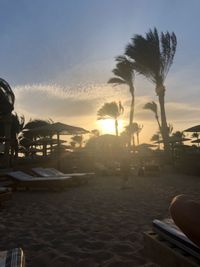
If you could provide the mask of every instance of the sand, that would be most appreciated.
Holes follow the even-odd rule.
[[[94,267],[99,266],[114,267],[145,266],[151,267],[157,266],[144,258],[143,251],[143,232],[147,230],[151,229],[151,223],[154,218],[162,219],[169,216],[168,209],[169,203],[173,196],[183,193],[192,195],[199,198],[200,178],[181,175],[168,174],[164,174],[159,177],[132,177],[130,183],[130,188],[124,190],[120,189],[120,177],[102,176],[97,177],[87,185],[69,189],[63,192],[48,192],[42,191],[14,192],[12,200],[10,201],[0,209],[0,250],[9,249],[15,247],[22,247],[26,256],[26,266],[31,267],[72,267]]]

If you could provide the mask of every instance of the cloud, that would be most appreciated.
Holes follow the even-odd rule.
[[[116,101],[126,99],[126,94],[128,90],[124,90],[124,96],[120,87],[113,87],[107,84],[88,84],[79,84],[75,87],[62,87],[55,84],[48,85],[42,84],[38,84],[18,86],[14,87],[14,91],[16,99],[15,109],[20,111],[20,113],[30,114],[31,117],[52,118],[56,119],[59,118],[68,119],[69,117],[78,118],[88,116],[96,115],[97,111],[105,102]]]
[[[55,121],[59,121],[70,124],[84,127],[90,130],[98,127],[96,123],[97,117],[96,115],[98,110],[105,102],[118,101],[120,100],[125,109],[125,113],[121,117],[121,119],[125,120],[124,124],[128,124],[129,116],[129,111],[131,100],[130,94],[127,86],[114,86],[107,84],[90,84],[83,83],[73,87],[62,87],[55,84],[38,84],[18,86],[14,87],[14,91],[16,98],[15,110],[21,114],[25,115],[26,121],[31,118],[52,119]],[[175,130],[182,130],[197,123],[199,119],[200,109],[198,105],[190,104],[182,102],[169,101],[171,102],[166,102],[166,110],[168,122],[172,123]],[[141,133],[141,140],[148,141],[153,133],[157,131],[157,124],[154,117],[154,114],[150,111],[143,109],[144,104],[151,101],[157,101],[157,97],[151,91],[153,96],[145,95],[136,95],[135,100],[135,120],[140,124],[145,125]]]

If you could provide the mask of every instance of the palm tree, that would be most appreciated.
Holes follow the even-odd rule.
[[[169,32],[163,33],[162,31],[160,37],[156,28],[153,30],[149,30],[145,37],[139,35],[135,35],[132,39],[131,43],[127,46],[125,54],[133,60],[134,68],[138,73],[143,75],[155,84],[155,90],[158,97],[160,107],[161,115],[161,131],[164,142],[165,151],[169,151],[169,147],[168,138],[169,137],[168,130],[165,108],[165,90],[166,90],[164,85],[165,79],[172,64],[176,50],[177,41],[175,33],[173,32],[170,34]]]
[[[199,133],[195,132],[192,134],[192,138],[196,138],[198,141],[199,135]]]
[[[158,144],[158,149],[160,149],[160,143],[161,139],[160,132],[159,132],[155,134],[151,137],[151,139],[150,140]]]
[[[0,115],[10,115],[14,108],[15,96],[11,88],[7,82],[4,79],[0,78]]]
[[[161,125],[159,120],[158,111],[157,104],[153,101],[151,102],[149,102],[145,104],[143,108],[147,110],[149,110],[153,112],[155,116],[156,121],[157,121],[160,132],[161,132]]]
[[[199,136],[199,133],[198,132],[194,132],[191,137],[193,138],[197,138],[195,139],[198,140]],[[198,143],[197,142],[199,148],[199,143],[197,140]]]
[[[4,156],[4,162],[6,167],[9,167],[10,165],[10,158],[9,154],[11,143],[10,144],[11,134],[11,122],[12,124],[11,114],[14,108],[15,98],[15,96],[11,88],[7,82],[3,79],[0,78],[0,106],[1,132],[3,129],[4,135],[4,136],[6,139],[5,143]]]
[[[82,147],[83,137],[82,135],[74,135],[76,136],[72,136],[71,139],[72,141],[78,144],[80,148]]]
[[[118,105],[116,102],[109,102],[111,103],[106,103],[98,110],[97,115],[98,116],[98,120],[102,119],[106,119],[110,118],[114,119],[115,123],[115,128],[116,136],[118,136],[118,117],[123,113],[124,109],[120,101]]]
[[[135,146],[135,141],[134,134],[136,134],[137,140],[137,145],[139,145],[139,135],[142,129],[143,129],[143,125],[139,125],[139,124],[135,122],[136,123],[132,123],[132,124],[125,127],[126,131],[131,134],[131,135],[133,139],[133,146]]]
[[[173,139],[174,137],[176,141],[177,139],[177,143],[182,144],[183,144],[183,140],[185,137],[185,136],[184,132],[178,131],[177,131],[172,134]]]
[[[125,84],[128,85],[131,96],[130,117],[129,115],[129,124],[130,126],[133,122],[134,116],[134,107],[135,97],[134,93],[135,91],[134,84],[133,84],[135,73],[134,75],[133,64],[132,62],[128,60],[126,56],[118,56],[116,59],[117,62],[116,67],[112,72],[113,72],[116,77],[109,79],[108,83],[111,83],[117,85]],[[131,140],[131,135],[130,138]]]

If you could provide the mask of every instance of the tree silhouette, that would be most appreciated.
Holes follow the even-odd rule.
[[[159,131],[161,132],[161,125],[159,120],[158,111],[157,104],[153,101],[151,102],[149,102],[145,104],[143,108],[147,110],[149,110],[153,112],[155,116],[155,118],[158,124]]]
[[[4,159],[4,163],[6,167],[9,167],[11,163],[10,158],[10,153],[9,155],[11,144],[11,125],[12,121],[11,114],[14,108],[15,97],[13,92],[11,88],[7,82],[3,79],[0,78],[0,110],[1,130],[3,129],[5,140]]]
[[[198,141],[199,135],[199,133],[195,132],[192,134],[192,138],[196,138]]]
[[[159,132],[155,134],[151,137],[151,139],[150,140],[158,144],[158,148],[160,149],[160,143],[161,139],[160,132]]]
[[[80,148],[82,147],[83,137],[82,135],[74,135],[76,136],[72,136],[71,139],[72,141],[78,144]]]
[[[138,73],[143,75],[155,84],[155,90],[158,97],[160,107],[161,115],[161,131],[164,142],[165,151],[169,151],[169,145],[168,140],[169,136],[168,132],[168,128],[165,109],[165,88],[164,83],[169,70],[173,62],[174,57],[176,50],[177,42],[175,33],[170,34],[169,31],[165,33],[161,32],[160,37],[156,28],[155,27],[153,31],[149,30],[145,37],[139,35],[135,35],[132,39],[130,44],[126,48],[125,54],[133,60],[134,68]]]
[[[131,134],[133,141],[133,146],[135,146],[135,140],[134,135],[136,135],[137,139],[137,145],[139,145],[139,135],[142,129],[143,129],[143,125],[139,125],[139,124],[135,122],[133,123],[132,124],[125,127],[127,133]]]
[[[134,73],[133,64],[132,62],[128,60],[126,56],[118,56],[116,59],[117,65],[116,63],[116,68],[112,71],[113,73],[116,77],[109,79],[108,83],[111,83],[117,85],[125,84],[128,85],[131,96],[130,114],[129,117],[129,124],[130,126],[133,122],[134,118],[134,114],[135,96],[135,92],[134,83],[133,85],[135,75]],[[130,138],[131,140],[131,135]]]
[[[11,114],[14,108],[15,97],[13,92],[11,88],[7,82],[4,79],[0,78],[0,115],[6,115]]]
[[[109,102],[111,103],[106,103],[99,109],[97,113],[98,119],[98,120],[111,118],[114,119],[115,123],[115,128],[116,136],[118,136],[118,117],[123,113],[124,109],[120,101],[118,105],[116,102]]]

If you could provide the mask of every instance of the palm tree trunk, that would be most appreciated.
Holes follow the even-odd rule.
[[[118,136],[118,121],[116,117],[115,119],[115,128],[116,136]]]
[[[167,153],[171,152],[170,151],[169,142],[168,143],[169,138],[169,134],[168,129],[166,117],[165,106],[165,98],[164,100],[165,95],[164,90],[163,92],[159,93],[158,97],[160,106],[161,118],[161,132],[164,144],[164,148]]]
[[[161,133],[162,129],[161,130],[161,126],[157,112],[155,115],[156,121],[157,121],[160,133]]]
[[[131,146],[131,138],[132,140],[131,125],[133,124],[134,116],[134,109],[135,101],[134,90],[134,86],[132,85],[130,85],[131,101],[130,111],[129,122],[129,130],[130,128],[129,137],[129,149]],[[134,136],[133,134],[133,146],[135,145]]]
[[[137,145],[139,145],[139,132],[136,133],[137,137]]]

